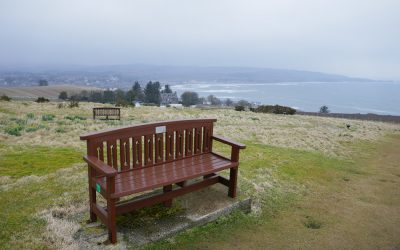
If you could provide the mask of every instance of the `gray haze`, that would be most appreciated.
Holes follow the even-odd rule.
[[[378,79],[400,79],[400,0],[262,0],[258,1],[212,0],[173,1],[169,0],[146,0],[140,1],[116,0],[0,0],[0,64],[64,64],[89,65],[133,64],[137,63],[166,65],[229,66],[244,66],[293,69],[317,71]]]

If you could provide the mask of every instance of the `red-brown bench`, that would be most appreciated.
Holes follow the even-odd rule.
[[[102,107],[100,108],[93,108],[93,118],[94,120],[98,118],[104,120],[120,120],[120,108],[112,107]]]
[[[116,216],[127,212],[158,203],[162,203],[166,206],[170,206],[173,198],[216,183],[220,183],[228,187],[228,195],[233,198],[236,196],[237,177],[239,162],[239,150],[246,146],[218,136],[213,135],[213,125],[216,119],[195,119],[191,120],[168,121],[114,129],[82,135],[80,138],[87,141],[87,155],[83,158],[88,164],[90,210],[90,221],[94,222],[99,218],[108,228],[110,242],[115,243],[117,239],[116,234]],[[122,197],[158,188],[163,188],[163,193],[146,198],[136,199],[128,201],[118,201]],[[230,159],[217,154],[212,151],[213,139],[232,146]],[[96,201],[96,192],[100,193],[107,201],[106,207],[100,206]],[[215,173],[230,168],[230,176],[229,180]],[[187,184],[186,180],[197,179],[191,184]]]

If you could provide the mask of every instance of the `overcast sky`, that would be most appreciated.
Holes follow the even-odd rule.
[[[145,0],[139,1],[123,0],[0,0],[0,64],[82,64],[86,65],[131,64],[135,63],[165,65],[220,66],[250,66],[307,70],[381,79],[400,79],[400,0],[262,0],[258,1],[246,0],[239,1],[231,0]]]

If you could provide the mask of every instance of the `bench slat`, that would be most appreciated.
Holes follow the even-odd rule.
[[[203,133],[203,149],[202,149],[204,153],[210,152],[211,148],[211,140],[212,130],[212,126],[204,126]]]
[[[125,170],[130,169],[130,142],[129,138],[122,138],[120,141],[120,164],[121,170]]]
[[[196,127],[194,130],[194,152],[192,153],[196,154],[200,154],[201,152],[201,143],[202,135],[201,137],[202,132],[202,128],[200,127]]]
[[[166,161],[170,161],[174,159],[174,132],[167,132],[166,135],[166,157]]]
[[[119,172],[115,178],[115,193],[113,197],[120,197],[164,186],[170,184],[198,177],[232,167],[234,167],[232,162],[219,157],[210,153],[209,154],[205,154],[194,156],[193,157],[164,164],[155,167],[145,168],[120,173]],[[106,188],[104,178],[100,177],[96,180],[105,190]]]
[[[142,167],[142,137],[140,136],[141,137],[136,137],[132,138],[132,157],[133,165],[132,163],[133,168],[140,167]]]
[[[163,157],[164,151],[164,134],[162,133],[155,135],[155,163],[162,163],[164,160],[164,155]]]
[[[182,130],[177,130],[175,134],[175,159],[181,159],[183,157],[184,145],[184,131]]]
[[[114,169],[118,170],[117,152],[117,145],[115,140],[111,140],[113,141],[107,141],[107,163],[108,165],[113,167]]]
[[[185,156],[191,156],[193,153],[193,130],[192,128],[190,129],[186,129],[185,132]]]
[[[155,178],[161,178],[163,175],[167,174],[171,171],[176,171],[184,168],[186,164],[193,168],[200,167],[203,165],[211,164],[212,166],[217,165],[220,163],[226,164],[227,160],[220,157],[216,155],[212,158],[208,158],[201,155],[197,157],[201,160],[193,161],[189,158],[184,159],[176,162],[173,162],[155,167],[151,174],[144,175],[145,172],[150,170],[144,170],[148,168],[138,169],[133,171],[123,172],[115,176],[115,183],[131,181],[135,181],[135,179],[141,179],[145,176],[152,179]],[[190,169],[185,169],[181,171],[190,171]]]
[[[149,135],[144,136],[144,166],[148,166],[153,165],[153,134]]]

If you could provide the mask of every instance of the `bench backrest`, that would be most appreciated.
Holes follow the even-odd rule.
[[[87,141],[87,155],[96,157],[119,171],[128,170],[132,168],[147,167],[173,161],[177,159],[185,158],[204,153],[210,152],[212,149],[213,124],[217,119],[196,119],[192,120],[188,120],[168,121],[120,128],[97,132],[81,136],[80,138]]]
[[[120,108],[108,107],[103,107],[101,108],[93,108],[93,119],[96,119],[96,117],[104,117],[108,119],[110,117],[115,117],[119,119],[120,117]]]

